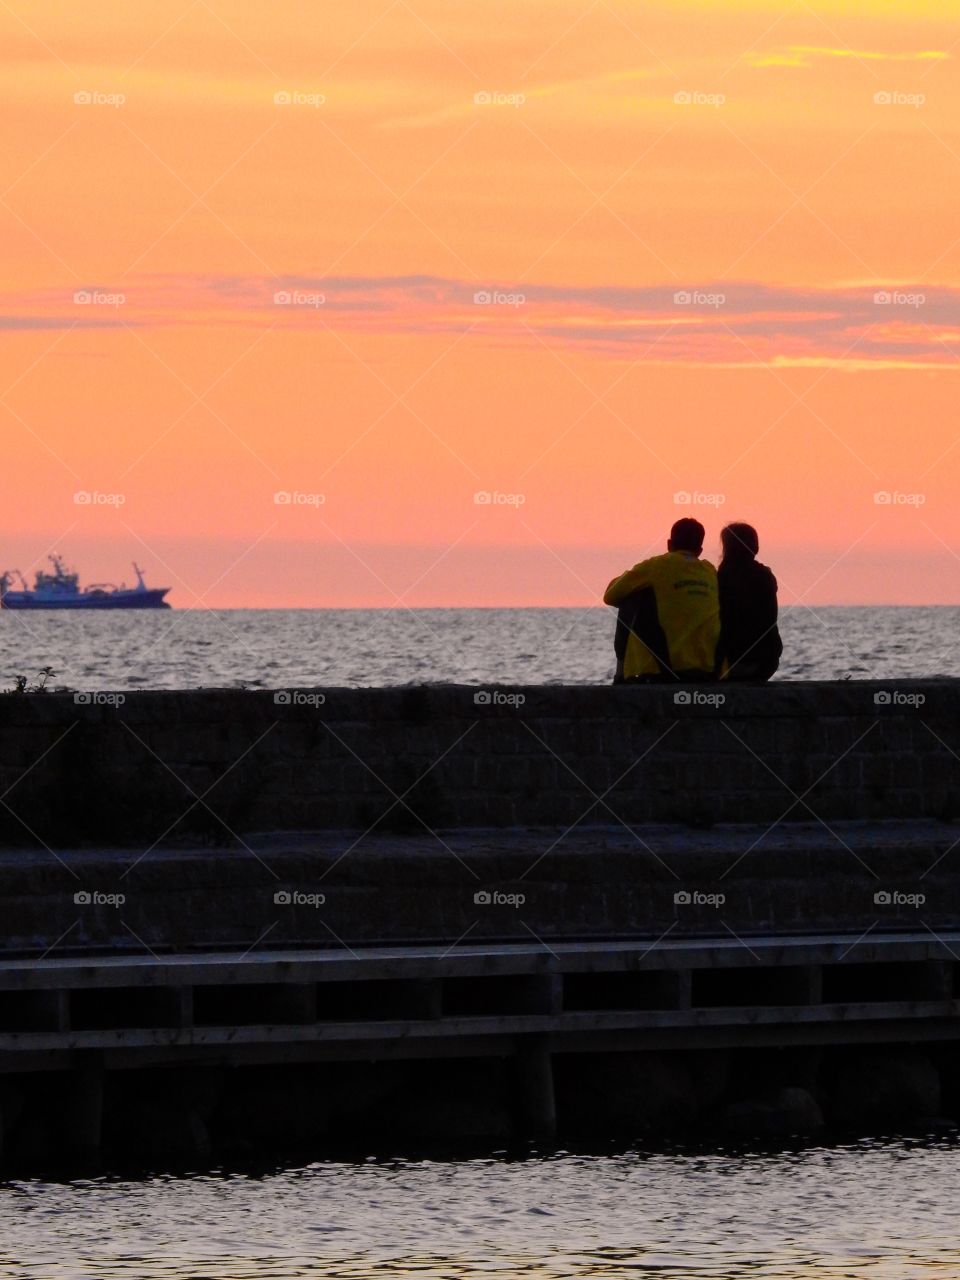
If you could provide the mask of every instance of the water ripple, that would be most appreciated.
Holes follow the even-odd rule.
[[[281,687],[319,685],[384,685],[422,681],[466,683],[607,683],[612,675],[614,615],[610,609],[398,609],[390,610],[252,610],[96,613],[0,613],[0,680],[10,686],[15,673],[31,677],[47,664],[57,672],[53,683],[84,690],[216,686]],[[958,673],[959,607],[851,607],[785,608],[780,622],[786,649],[780,675],[787,678],[890,678]]]
[[[57,1184],[21,1181],[0,1188],[0,1280],[379,1280],[392,1275],[429,1280],[535,1277],[539,1280],[605,1280],[609,1276],[686,1280],[956,1280],[960,1267],[953,1198],[960,1162],[960,1146],[946,1138],[929,1144],[871,1143],[770,1155],[575,1155],[520,1161],[405,1162],[315,1165],[261,1176],[222,1174]]]

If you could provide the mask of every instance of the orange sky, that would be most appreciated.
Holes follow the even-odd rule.
[[[299,2],[11,0],[0,8],[0,46],[8,120],[0,155],[0,410],[6,458],[0,563],[30,571],[51,548],[62,551],[87,581],[129,579],[134,556],[177,605],[590,604],[615,572],[661,546],[677,515],[700,514],[712,552],[725,519],[754,521],[786,602],[960,602],[960,422],[956,410],[960,365],[960,45],[953,6],[931,0],[774,4],[761,0],[643,3],[620,0],[358,0],[346,6]]]

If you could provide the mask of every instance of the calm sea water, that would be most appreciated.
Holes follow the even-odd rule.
[[[0,1188],[0,1277],[5,1280],[366,1280],[414,1276],[426,1280],[519,1280],[596,1280],[616,1276],[685,1280],[955,1280],[960,1273],[956,1204],[960,1148],[948,1140],[923,1145],[901,1142],[768,1155],[554,1157],[513,1163],[491,1160],[314,1165],[264,1176],[161,1177],[133,1182],[90,1181],[64,1185],[19,1183]]]
[[[0,687],[10,687],[17,673],[32,679],[40,668],[51,665],[56,673],[51,683],[81,690],[222,686],[277,687],[317,685],[378,685],[427,682],[496,683],[606,683],[612,676],[613,611],[606,609],[396,609],[380,610],[184,610],[106,613],[0,612]],[[779,678],[888,678],[960,673],[960,607],[860,607],[786,608],[781,615],[785,653]]]

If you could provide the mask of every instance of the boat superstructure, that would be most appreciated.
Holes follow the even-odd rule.
[[[133,567],[137,577],[137,585],[133,587],[101,583],[80,587],[78,574],[68,569],[59,555],[49,555],[52,570],[37,570],[34,587],[30,588],[23,574],[18,570],[4,571],[0,576],[0,606],[6,609],[73,609],[170,608],[164,599],[170,588],[148,588],[138,564],[134,563]]]

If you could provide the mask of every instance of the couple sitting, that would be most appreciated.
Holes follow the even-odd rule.
[[[609,583],[603,603],[618,607],[615,643],[617,665],[614,683],[678,681],[697,682],[721,679],[736,681],[767,681],[776,671],[783,648],[777,625],[777,582],[770,569],[756,561],[760,541],[754,527],[743,523],[730,523],[721,532],[722,555],[719,570],[701,558],[705,530],[698,520],[684,517],[673,525],[665,554],[644,560]]]

